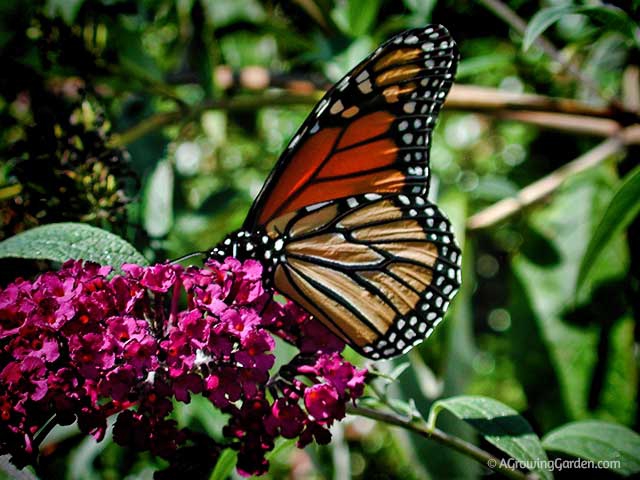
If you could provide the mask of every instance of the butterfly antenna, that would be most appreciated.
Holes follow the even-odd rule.
[[[185,255],[171,261],[170,260],[170,264],[175,264],[180,263],[190,258],[196,257],[197,256],[206,257],[206,256],[208,252],[204,251],[197,251]]]

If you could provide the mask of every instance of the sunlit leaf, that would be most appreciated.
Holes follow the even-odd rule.
[[[547,434],[543,439],[542,444],[546,450],[560,452],[595,462],[604,461],[609,468],[623,475],[631,475],[640,472],[640,435],[624,426],[607,422],[590,420],[571,423],[560,427]]]
[[[640,167],[637,167],[625,177],[610,202],[598,224],[580,264],[576,287],[576,291],[580,291],[583,286],[588,274],[595,263],[613,237],[628,227],[640,212]]]
[[[381,0],[351,0],[347,2],[348,8],[348,14],[350,29],[350,34],[355,37],[363,35],[370,32],[374,21],[375,21],[381,6]]]
[[[71,259],[79,259],[91,261],[119,269],[123,263],[135,263],[141,265],[147,264],[146,260],[133,246],[113,233],[85,224],[68,222],[45,225],[28,230],[0,242],[0,258],[19,258],[51,260],[61,262]]]
[[[112,429],[108,428],[105,438],[98,442],[93,436],[85,436],[80,443],[72,451],[69,456],[68,464],[68,478],[71,480],[98,480],[102,477],[100,473],[100,469],[95,465],[96,458],[100,456],[109,446],[113,444],[112,433]],[[111,419],[110,424],[115,423]]]
[[[225,480],[229,478],[232,472],[235,467],[237,460],[237,452],[233,450],[229,449],[225,449],[220,456],[212,473],[209,480]]]
[[[517,460],[529,465],[542,464],[548,460],[545,452],[538,437],[533,431],[529,423],[512,408],[491,398],[476,396],[457,396],[435,402],[429,415],[428,423],[430,427],[434,428],[437,417],[442,410],[446,410],[473,427],[490,443]],[[549,479],[553,478],[550,472],[537,467],[534,471],[544,479]]]

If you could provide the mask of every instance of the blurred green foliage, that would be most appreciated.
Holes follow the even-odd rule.
[[[123,235],[151,260],[162,260],[211,247],[227,233],[240,226],[253,199],[284,146],[310,109],[309,101],[289,106],[281,96],[236,85],[226,89],[219,67],[264,66],[274,74],[331,83],[393,33],[433,21],[447,25],[461,48],[458,82],[493,87],[512,92],[568,97],[596,104],[603,101],[534,44],[541,31],[608,97],[621,97],[624,70],[640,63],[638,26],[640,1],[617,1],[604,12],[567,1],[507,1],[524,19],[537,19],[527,32],[528,49],[522,49],[522,38],[481,2],[444,0],[301,0],[293,2],[246,0],[6,0],[0,3],[0,44],[4,72],[0,81],[0,198],[4,237],[42,223],[73,220],[94,223]],[[567,134],[470,112],[444,110],[432,143],[433,191],[454,224],[464,251],[464,284],[447,319],[431,339],[410,355],[411,365],[390,388],[390,397],[414,403],[424,415],[437,399],[459,394],[486,395],[519,410],[540,436],[567,422],[586,419],[611,420],[638,430],[638,349],[640,225],[630,220],[607,241],[577,293],[576,279],[588,245],[624,175],[638,163],[639,147],[630,147],[625,155],[571,178],[546,204],[484,231],[465,232],[465,219],[496,201],[506,198],[593,147],[599,140],[587,134]],[[301,452],[286,442],[271,455],[271,478],[337,478],[336,458],[346,458],[353,478],[477,478],[487,470],[462,455],[427,440],[355,416],[342,423],[343,441]],[[54,478],[120,478],[126,473],[148,479],[156,465],[148,458],[120,449],[107,440],[97,445],[67,429],[49,440],[43,468]],[[194,403],[179,419],[213,435],[223,422],[205,404]],[[473,430],[446,413],[438,423],[443,430],[474,440]],[[557,479],[572,474],[556,471]]]

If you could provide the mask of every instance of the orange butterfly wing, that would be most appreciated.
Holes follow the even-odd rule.
[[[457,48],[448,31],[443,26],[431,26],[425,29],[409,30],[389,40],[352,70],[325,95],[290,142],[254,203],[243,228],[251,230],[275,218],[316,203],[366,193],[383,193],[404,192],[418,194],[427,194],[429,177],[428,156],[430,139],[435,120],[452,82],[458,58]]]

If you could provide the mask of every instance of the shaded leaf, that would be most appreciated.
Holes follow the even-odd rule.
[[[226,480],[231,474],[236,464],[237,460],[237,452],[233,450],[229,449],[225,449],[220,456],[212,473],[209,480]]]
[[[85,0],[47,0],[45,8],[45,12],[49,17],[53,18],[59,15],[69,26],[75,21],[77,15]]]
[[[141,265],[147,264],[146,260],[133,246],[113,233],[94,227],[79,223],[66,222],[46,225],[31,229],[0,242],[0,258],[23,258],[49,260],[61,262],[71,259],[82,259],[113,267],[119,269],[123,263],[135,263]]]
[[[637,374],[636,363],[627,361],[633,354],[632,342],[622,336],[627,327],[620,326],[632,320],[625,310],[609,309],[607,317],[590,316],[582,325],[568,319],[570,300],[573,296],[578,267],[598,219],[610,201],[612,188],[618,182],[612,170],[603,166],[575,176],[554,196],[554,201],[545,208],[531,213],[529,220],[532,226],[552,242],[561,260],[556,265],[539,265],[522,255],[515,256],[512,263],[517,289],[513,289],[511,303],[513,357],[520,381],[529,399],[529,406],[542,430],[546,431],[566,422],[600,415],[624,424],[633,421],[636,407],[635,399],[637,384],[627,380]],[[616,235],[609,247],[602,254],[592,277],[594,287],[619,278],[628,270],[628,246],[621,235]],[[596,292],[591,288],[584,291],[586,297],[594,296]]]
[[[609,462],[611,469],[623,475],[630,475],[640,472],[640,435],[633,431],[621,425],[607,422],[588,420],[568,424],[560,427],[547,434],[543,439],[542,443],[545,450],[560,452],[596,462],[602,461]],[[610,461],[620,461],[618,466]]]
[[[490,443],[519,461],[533,465],[534,463],[541,464],[548,460],[538,437],[533,431],[529,423],[512,408],[502,403],[487,397],[475,396],[457,396],[435,402],[430,412],[428,422],[430,428],[434,428],[437,417],[442,410],[446,410],[475,428]],[[543,479],[552,479],[550,471],[540,469],[535,470]]]
[[[639,166],[625,177],[611,200],[598,225],[589,243],[580,265],[576,287],[576,292],[582,288],[589,272],[612,238],[621,231],[627,228],[640,212],[640,171]]]
[[[535,42],[537,38],[553,24],[559,20],[564,16],[575,12],[580,7],[573,5],[563,5],[543,9],[536,13],[529,22],[525,31],[522,47],[525,52]]]
[[[627,15],[624,11],[616,7],[608,5],[580,6],[582,5],[563,5],[546,8],[541,10],[533,16],[526,29],[523,40],[523,50],[527,50],[546,29],[566,15],[575,14],[584,14],[594,19],[607,26],[608,29],[619,31],[629,38],[637,42],[637,25]]]

